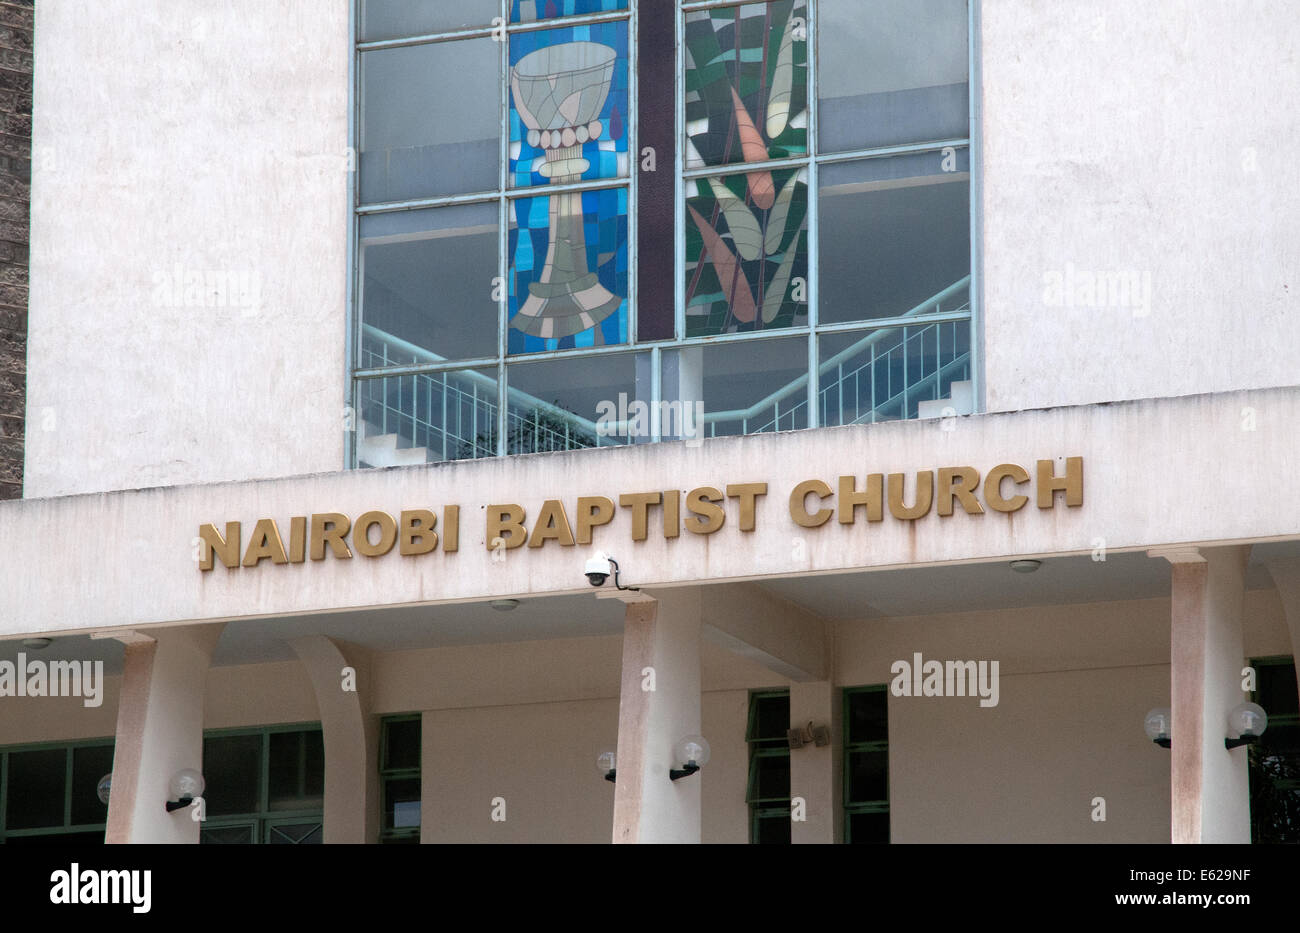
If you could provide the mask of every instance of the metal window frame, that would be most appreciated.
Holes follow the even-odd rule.
[[[254,836],[256,843],[260,843],[266,834],[265,826],[267,821],[282,818],[299,821],[314,819],[324,820],[324,807],[287,810],[269,810],[270,738],[272,734],[295,733],[317,731],[321,732],[323,742],[323,725],[318,722],[281,723],[252,727],[237,727],[203,730],[203,740],[244,736],[261,736],[257,810],[222,814],[204,820],[204,826],[210,825],[214,828],[253,821],[256,825]]]
[[[976,410],[983,410],[982,365],[982,332],[977,339],[978,314],[978,232],[983,228],[977,217],[977,134],[978,99],[975,32],[978,0],[967,0],[968,60],[968,133],[965,137],[824,153],[819,150],[818,117],[818,66],[820,55],[817,22],[819,0],[798,0],[805,4],[809,46],[807,61],[808,152],[803,156],[685,169],[685,94],[677,93],[676,161],[678,168],[677,215],[677,285],[678,339],[673,346],[692,346],[715,343],[725,339],[759,339],[807,335],[808,345],[806,419],[805,429],[821,428],[820,337],[838,333],[867,333],[900,327],[903,318],[871,319],[824,325],[819,322],[820,242],[819,198],[820,192],[819,166],[910,154],[967,149],[969,162],[968,214],[971,226],[969,309],[911,319],[919,326],[947,321],[968,321],[971,382]],[[696,179],[741,174],[757,169],[793,168],[807,172],[808,205],[806,214],[808,306],[807,324],[762,332],[685,338],[685,293],[684,182]],[[678,60],[677,79],[679,89],[685,87],[685,24],[688,13],[737,7],[765,0],[703,0],[678,4],[677,27]]]
[[[768,0],[696,0],[675,5],[675,38],[674,252],[675,338],[640,342],[637,331],[637,197],[639,168],[637,47],[639,4],[633,0],[622,10],[509,23],[509,0],[499,0],[499,21],[492,25],[382,40],[359,41],[362,0],[353,0],[350,19],[349,132],[353,169],[348,176],[349,203],[346,371],[350,418],[346,420],[345,469],[357,468],[361,383],[369,379],[494,367],[497,372],[497,456],[506,456],[510,397],[509,376],[513,365],[570,357],[643,352],[651,353],[651,412],[659,412],[662,351],[737,341],[807,337],[807,429],[820,428],[820,337],[826,334],[881,330],[899,325],[893,318],[822,325],[818,319],[820,226],[818,214],[819,168],[824,165],[908,154],[966,148],[969,160],[970,283],[969,309],[925,320],[968,320],[970,369],[975,411],[985,411],[982,249],[982,85],[979,36],[981,0],[967,0],[968,61],[968,135],[964,137],[829,153],[819,152],[817,118],[818,44],[817,19],[819,0],[803,0],[807,16],[808,153],[802,157],[686,169],[685,160],[685,23],[687,14]],[[494,357],[387,369],[360,369],[362,286],[360,274],[360,218],[370,214],[474,203],[498,203],[498,276],[503,283],[508,276],[508,202],[519,197],[538,197],[570,191],[621,189],[628,191],[628,341],[619,345],[508,354],[508,296],[498,300],[497,351]],[[500,139],[498,186],[495,190],[391,202],[361,203],[359,185],[362,122],[361,63],[365,52],[485,37],[502,35],[499,74]],[[685,337],[685,182],[698,178],[743,173],[756,168],[791,168],[807,171],[808,322],[800,326],[758,332]],[[616,22],[628,23],[628,173],[626,177],[578,182],[571,185],[517,188],[508,184],[509,108],[508,68],[510,35],[517,33]],[[660,425],[654,423],[651,441],[660,441]]]
[[[1293,679],[1300,684],[1300,667],[1293,656],[1285,655],[1273,655],[1249,659],[1249,663],[1256,671],[1256,689],[1251,694],[1251,701],[1260,703],[1260,682],[1263,669],[1271,669],[1289,668]],[[1248,760],[1248,797],[1250,814],[1251,842],[1256,843],[1256,816],[1254,806],[1258,781],[1264,778],[1255,765],[1254,755],[1249,755]],[[1300,726],[1300,712],[1275,715],[1269,712],[1268,719],[1269,730],[1278,727],[1293,727]],[[1269,779],[1276,790],[1295,791],[1300,790],[1300,780],[1283,780]]]
[[[84,832],[104,832],[107,820],[101,823],[75,824],[71,822],[74,756],[77,749],[97,747],[115,747],[116,735],[82,740],[16,744],[0,747],[0,844],[8,837],[55,835]],[[63,751],[65,755],[65,770],[63,820],[62,825],[18,830],[7,830],[7,810],[9,787],[9,754],[32,751]],[[258,795],[259,812],[226,814],[204,821],[204,825],[215,828],[252,822],[256,824],[255,841],[259,841],[265,832],[263,825],[267,820],[283,819],[301,822],[312,819],[324,820],[323,809],[268,810],[270,735],[281,733],[323,731],[319,722],[273,724],[257,727],[238,727],[204,730],[202,739],[252,735],[260,735],[262,740]]]
[[[851,700],[854,695],[870,693],[883,693],[888,711],[889,688],[884,684],[872,684],[843,688],[841,692],[842,744],[842,799],[844,842],[851,844],[852,816],[856,814],[879,813],[890,814],[890,800],[891,786],[888,768],[889,757],[888,718],[886,718],[886,739],[851,742],[852,719],[850,713]],[[885,751],[887,764],[885,776],[886,798],[873,800],[852,800],[851,795],[851,767],[852,757],[855,752],[874,752]]]
[[[74,791],[72,779],[74,754],[77,749],[84,748],[114,746],[116,737],[99,737],[90,739],[17,744],[0,747],[0,845],[9,837],[16,838],[90,832],[103,832],[106,828],[106,821],[99,823],[75,824],[71,822],[72,798]],[[9,755],[17,752],[64,751],[64,797],[61,824],[57,826],[39,827],[24,829],[8,829],[7,809],[10,784],[9,775]]]
[[[393,780],[420,780],[422,776],[422,763],[412,768],[389,768],[384,766],[387,759],[389,736],[388,728],[391,724],[403,722],[423,722],[423,714],[418,712],[382,716],[380,720],[380,739],[378,756],[380,791],[380,809],[381,819],[379,831],[379,842],[387,842],[420,837],[422,827],[385,828],[383,823],[388,807],[388,783]],[[421,755],[423,752],[423,737],[421,728]]]
[[[774,798],[760,798],[755,796],[758,763],[764,758],[785,759],[788,772],[790,757],[790,751],[787,738],[760,738],[755,735],[759,705],[762,700],[779,697],[789,698],[790,692],[788,688],[766,688],[749,691],[747,720],[745,736],[749,752],[745,793],[745,800],[750,810],[750,844],[756,843],[759,819],[774,819],[779,812],[788,820],[790,816],[790,797]]]
[[[404,367],[402,372],[359,369],[362,317],[359,218],[369,214],[477,203],[497,203],[497,277],[504,283],[508,274],[509,202],[518,198],[547,197],[573,191],[624,189],[628,192],[628,342],[599,349],[603,352],[628,352],[634,348],[637,327],[635,293],[637,258],[635,195],[637,170],[636,67],[637,1],[628,0],[628,9],[542,19],[523,23],[510,23],[509,0],[498,0],[498,20],[487,26],[392,39],[360,42],[358,32],[363,0],[354,0],[351,11],[351,70],[349,113],[351,143],[356,156],[356,171],[350,177],[353,234],[349,246],[349,326],[348,373],[354,425],[345,462],[348,469],[357,467],[360,408],[360,382],[366,379],[491,367],[497,372],[496,456],[506,456],[509,412],[509,371],[513,363],[590,354],[585,348],[517,354],[508,353],[508,298],[504,289],[498,302],[497,351],[494,357],[437,367]],[[498,95],[499,117],[498,183],[496,190],[392,202],[362,203],[359,196],[362,56],[367,52],[461,40],[499,37]],[[508,67],[510,38],[514,34],[626,21],[628,30],[628,175],[556,185],[518,187],[510,184],[508,168],[509,146],[509,106]]]
[[[790,809],[788,805],[784,807],[767,807],[751,803],[750,810],[750,844],[758,844],[759,828],[762,821],[775,821],[784,817],[786,826],[792,829],[792,825],[790,821]]]

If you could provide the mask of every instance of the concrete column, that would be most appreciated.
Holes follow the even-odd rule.
[[[122,687],[119,702],[112,779],[105,843],[198,843],[200,826],[188,808],[169,813],[165,809],[171,778],[177,771],[187,768],[202,771],[203,716],[206,674],[224,623],[151,629],[148,633],[118,632],[98,636],[118,638],[126,644]]]
[[[703,437],[704,425],[697,420],[696,404],[704,402],[702,373],[703,367],[702,348],[694,347],[665,352],[660,389],[662,400],[667,403],[680,402],[680,415],[671,417],[671,423],[665,421],[660,424],[661,436],[665,439],[686,439]]]
[[[311,678],[321,720],[324,746],[324,843],[377,843],[379,830],[378,722],[369,712],[371,690],[369,654],[357,646],[313,634],[289,642]]]
[[[653,598],[632,596],[626,608],[617,750],[613,843],[699,843],[701,839],[701,782],[708,779],[708,765],[698,773],[673,782],[669,777],[675,743],[684,736],[701,733],[700,646],[702,587],[656,592]]]
[[[1273,580],[1280,596],[1289,633],[1293,657],[1298,669],[1300,669],[1300,557],[1269,561],[1265,565]]]
[[[1226,750],[1227,714],[1247,697],[1241,689],[1244,655],[1242,615],[1245,573],[1250,550],[1248,546],[1207,549],[1186,548],[1152,551],[1173,563],[1171,594],[1171,834],[1173,843],[1248,843],[1250,839],[1249,797],[1246,749]]]
[[[841,790],[842,786],[842,731],[840,694],[830,682],[822,682],[790,684],[790,707],[791,729],[806,726],[810,721],[816,726],[828,726],[832,744],[819,748],[812,744],[791,750],[790,765],[792,805],[796,798],[802,798],[804,820],[794,820],[791,825],[791,843],[829,844],[842,842]]]

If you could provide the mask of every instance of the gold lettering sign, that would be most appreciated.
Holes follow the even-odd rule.
[[[875,473],[806,479],[791,487],[786,500],[789,519],[801,528],[821,528],[835,517],[839,526],[883,522],[887,515],[896,521],[917,522],[932,514],[944,520],[959,514],[973,520],[992,513],[1014,513],[1026,507],[1032,496],[1039,510],[1054,509],[1062,499],[1066,508],[1082,507],[1084,494],[1083,457],[1036,460],[1032,470],[1013,463],[999,463],[982,476],[973,465],[948,466],[909,473]],[[624,532],[634,543],[648,540],[652,525],[660,527],[664,539],[679,538],[683,530],[694,535],[714,535],[729,524],[742,534],[759,531],[760,502],[770,489],[764,481],[676,489],[579,496],[572,508],[562,499],[546,499],[533,516],[517,503],[484,505],[484,544],[492,552],[526,547],[535,550],[588,546],[623,514],[630,527]],[[354,520],[344,513],[326,512],[290,517],[287,549],[275,518],[258,518],[245,546],[240,521],[199,525],[197,556],[200,571],[211,571],[217,561],[230,570],[327,559],[380,558],[394,550],[407,557],[455,553],[459,545],[460,505],[445,505],[440,513],[430,508],[411,508],[394,515],[382,510],[365,511]]]

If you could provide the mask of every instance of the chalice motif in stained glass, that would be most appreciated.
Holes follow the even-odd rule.
[[[542,48],[521,58],[511,71],[510,81],[515,108],[528,131],[528,143],[543,150],[545,161],[537,171],[555,186],[579,181],[591,165],[583,155],[583,144],[600,138],[605,129],[598,119],[610,90],[617,55],[613,48],[596,43],[575,41]],[[542,338],[563,338],[591,328],[618,310],[623,300],[606,289],[588,267],[581,191],[567,191],[549,196],[549,237],[546,260],[538,280],[528,285],[528,295],[511,324],[520,330]]]

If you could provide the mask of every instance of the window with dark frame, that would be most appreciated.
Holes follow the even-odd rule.
[[[844,758],[843,794],[844,804],[844,842],[855,844],[890,842],[888,763],[888,689],[884,684],[845,689],[843,702]]]
[[[0,845],[103,843],[108,805],[98,798],[99,780],[111,772],[115,739],[107,737],[71,743],[24,745],[0,749]]]
[[[420,840],[421,818],[421,744],[422,718],[419,713],[385,716],[381,721],[380,774],[382,802],[382,816],[379,841],[384,844],[418,844]]]
[[[1252,660],[1258,681],[1251,699],[1263,707],[1268,717],[1267,727],[1257,743],[1250,744],[1248,753],[1250,790],[1251,838],[1252,843],[1300,843],[1300,693],[1294,659],[1289,657],[1272,657]]]
[[[200,827],[201,844],[323,844],[324,816],[324,759],[323,734],[319,724],[287,724],[263,727],[205,731],[203,749],[204,798],[207,817]]]
[[[791,843],[790,754],[787,733],[790,727],[790,703],[788,690],[776,691],[758,691],[751,693],[746,738],[749,750],[749,766],[746,799],[750,809],[750,842],[756,844],[787,844]]]

